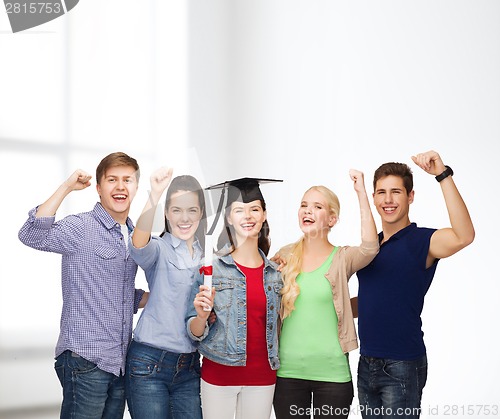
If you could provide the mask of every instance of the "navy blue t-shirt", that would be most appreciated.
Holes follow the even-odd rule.
[[[360,354],[364,356],[402,360],[416,359],[426,354],[423,337],[421,317],[425,295],[432,281],[437,265],[438,260],[426,270],[426,261],[430,244],[430,239],[436,229],[418,228],[415,222],[398,232],[381,245],[379,253],[369,265],[357,272],[359,284],[358,297],[359,313],[358,324],[360,343]],[[381,232],[378,239],[383,237]]]

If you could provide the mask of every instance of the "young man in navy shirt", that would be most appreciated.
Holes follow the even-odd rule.
[[[360,408],[364,419],[395,417],[400,418],[419,418],[421,398],[427,375],[427,361],[422,329],[421,316],[425,295],[431,283],[439,260],[451,256],[471,243],[475,234],[473,225],[466,206],[452,178],[453,170],[445,165],[436,151],[427,151],[411,158],[425,172],[435,176],[440,185],[448,211],[451,227],[439,229],[417,227],[409,218],[409,208],[414,199],[412,170],[404,163],[385,163],[376,170],[374,177],[374,204],[382,220],[382,231],[379,235],[380,251],[371,264],[357,272],[359,283],[358,301],[359,317],[360,358],[358,368],[358,393]]]

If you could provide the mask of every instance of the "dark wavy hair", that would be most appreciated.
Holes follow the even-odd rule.
[[[233,202],[241,202],[237,199],[228,200],[225,207],[224,222],[224,227],[218,239],[217,247],[219,251],[225,246],[229,244],[230,246],[228,253],[232,253],[236,247],[234,239],[235,234],[234,231],[234,227],[229,224],[227,220],[227,216],[230,210],[231,206]],[[258,245],[259,249],[267,256],[269,252],[271,245],[271,241],[269,236],[270,232],[270,228],[267,219],[266,219],[262,226],[260,233],[259,231]],[[264,211],[266,211],[266,205],[264,200],[260,198],[261,205]]]
[[[167,189],[164,211],[166,212],[170,205],[173,194],[180,191],[194,192],[197,194],[201,211],[201,217],[199,225],[195,233],[195,236],[198,240],[203,250],[205,246],[205,238],[207,222],[204,191],[197,179],[189,175],[181,175],[174,178]],[[163,232],[159,235],[162,236],[167,232],[171,233],[169,222],[164,214],[165,227]]]

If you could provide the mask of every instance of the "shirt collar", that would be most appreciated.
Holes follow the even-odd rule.
[[[112,216],[106,211],[100,202],[96,202],[93,212],[95,213],[97,219],[109,230],[113,228],[118,224],[116,220],[114,220]],[[126,224],[128,228],[129,232],[133,231],[134,227],[133,223],[129,217],[127,217]]]
[[[170,233],[169,232],[165,232],[165,234],[161,237],[175,249],[179,247],[182,243],[185,243],[185,241],[174,236]],[[200,253],[202,251],[201,246],[197,238],[195,238],[195,240],[193,244],[193,248],[197,249]]]
[[[417,224],[413,222],[407,226],[403,228],[396,233],[391,236],[388,241],[395,240],[397,240],[404,236],[412,231],[417,228]],[[379,238],[379,243],[381,243],[384,237],[382,232],[384,231],[380,232],[378,236]]]
[[[169,239],[170,244],[175,248],[178,248],[181,244],[183,241],[180,239],[174,236],[170,233],[166,233],[165,236],[167,236]]]
[[[218,257],[222,261],[227,265],[235,265],[235,262],[233,258],[231,253],[224,253],[228,251],[229,251],[230,245],[225,245],[221,251],[220,251],[222,255]],[[265,255],[261,249],[259,248],[258,250],[264,261],[264,267],[266,268],[270,266],[275,269],[279,266],[274,262],[270,261]]]

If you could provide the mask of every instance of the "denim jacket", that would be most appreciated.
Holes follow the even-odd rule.
[[[186,320],[188,333],[192,339],[199,342],[198,350],[204,356],[213,361],[224,365],[235,366],[246,366],[246,337],[247,333],[246,286],[246,277],[236,265],[231,254],[213,259],[213,265],[212,285],[216,291],[214,305],[216,320],[212,325],[206,327],[203,335],[198,337],[193,335],[190,330],[191,320],[197,315],[193,303],[188,311]],[[269,364],[274,371],[280,367],[278,356],[278,323],[281,298],[282,280],[276,264],[268,260],[261,251],[264,262],[264,287],[267,303],[266,339],[267,343]],[[203,282],[203,275],[197,272],[190,300],[194,301],[195,296]]]

